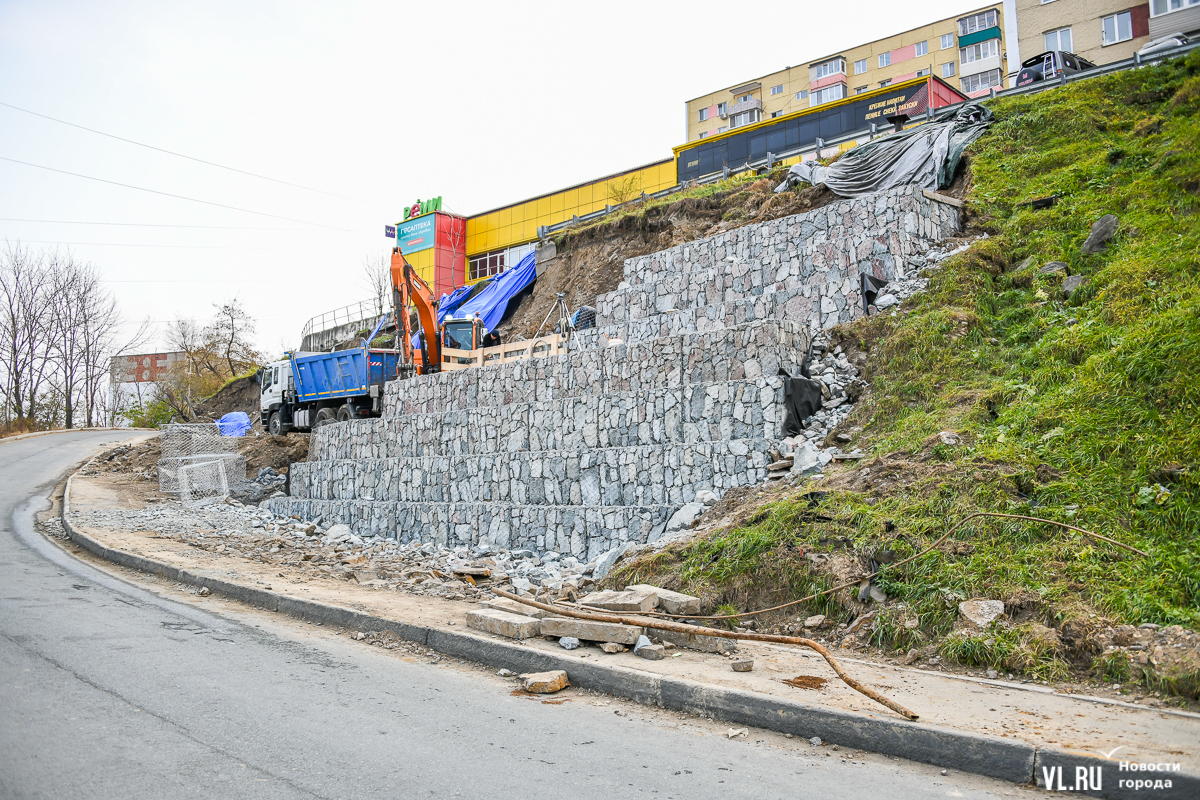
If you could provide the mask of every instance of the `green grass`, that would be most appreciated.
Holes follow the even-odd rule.
[[[1047,626],[1096,613],[1102,622],[1200,625],[1200,102],[1200,52],[1183,61],[1089,80],[1050,92],[992,102],[998,120],[968,151],[973,175],[967,208],[990,237],[933,273],[928,290],[905,304],[904,315],[874,317],[845,327],[840,334],[869,352],[872,391],[850,418],[873,453],[909,463],[908,481],[875,498],[846,488],[832,493],[817,510],[835,521],[817,521],[799,494],[771,504],[749,523],[621,570],[642,580],[660,579],[744,611],[805,595],[830,584],[798,554],[805,550],[854,556],[886,545],[900,559],[921,550],[957,520],[978,509],[1026,514],[1077,524],[1151,553],[1148,559],[1051,526],[990,519],[974,521],[955,536],[958,544],[883,575],[880,586],[920,619],[920,636],[886,617],[875,622],[876,645],[898,649],[942,638],[941,653],[955,660],[1053,678],[1064,674],[1060,656],[1031,644],[1018,625],[984,638],[949,636],[958,598],[1029,596]],[[1120,232],[1103,254],[1082,255],[1080,248],[1093,222],[1108,212],[1120,217]],[[1055,259],[1090,282],[1068,302],[1061,300],[1060,277],[1038,276],[1036,268]],[[847,614],[836,601],[828,598],[795,612]],[[935,435],[946,428],[961,433],[963,446],[940,446]],[[1060,198],[1050,209],[1034,211],[1022,202],[1053,194]],[[880,468],[869,459],[856,469]]]

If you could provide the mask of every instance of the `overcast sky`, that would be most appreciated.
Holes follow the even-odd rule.
[[[706,92],[979,6],[979,2],[859,0],[853,7],[804,2],[411,3],[333,2],[73,2],[0,0],[0,104],[0,157],[240,209],[217,207],[0,160],[0,238],[38,248],[64,247],[101,269],[127,320],[209,319],[215,304],[237,296],[258,321],[258,345],[272,356],[297,345],[308,317],[368,297],[362,263],[389,250],[382,229],[415,200],[441,195],[447,209],[468,215],[665,157],[685,139],[684,101]],[[207,161],[321,191],[308,191],[161,153],[18,111],[9,105]]]

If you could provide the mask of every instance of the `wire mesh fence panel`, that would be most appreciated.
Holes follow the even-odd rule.
[[[180,493],[180,470],[184,467],[200,463],[219,460],[225,462],[225,472],[231,488],[245,483],[247,471],[246,457],[240,455],[225,453],[209,453],[180,457],[160,459],[157,464],[160,490],[165,493]]]
[[[210,498],[221,498],[229,496],[229,483],[225,469],[225,459],[220,459],[185,465],[179,471],[180,500],[186,504]]]
[[[217,423],[182,423],[164,426],[160,435],[161,455],[163,459],[214,453],[237,453],[239,439],[235,437],[224,437]]]

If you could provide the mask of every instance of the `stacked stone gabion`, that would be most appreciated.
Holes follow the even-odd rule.
[[[644,542],[658,535],[673,512],[704,489],[720,492],[764,480],[769,451],[782,439],[784,376],[798,374],[815,331],[860,315],[860,274],[892,279],[902,274],[903,260],[957,230],[956,210],[923,198],[919,189],[905,189],[836,204],[814,212],[751,226],[626,262],[624,284],[598,300],[598,328],[576,334],[566,355],[437,374],[388,384],[383,418],[326,426],[313,434],[309,462],[291,467],[292,497],[272,499],[272,510],[330,524],[346,522],[359,534],[437,543],[569,553],[585,562],[624,542]]]

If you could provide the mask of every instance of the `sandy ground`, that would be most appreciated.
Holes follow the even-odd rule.
[[[1047,687],[961,677],[843,657],[841,661],[850,674],[919,714],[923,723],[1015,739],[1035,745],[1096,755],[1124,745],[1117,759],[1181,761],[1187,771],[1200,764],[1200,715],[1058,693]],[[85,532],[111,546],[183,568],[205,571],[227,580],[354,609],[391,619],[446,629],[463,628],[466,611],[477,607],[475,603],[417,596],[309,575],[302,570],[204,551],[148,530],[115,532],[82,528]],[[662,661],[646,661],[630,653],[604,654],[598,647],[584,646],[568,654],[573,659],[605,661],[632,668],[885,718],[893,714],[841,683],[821,657],[803,649],[759,643],[739,643],[737,658],[754,658],[752,673],[733,673],[728,656],[675,649]],[[107,475],[75,478],[72,490],[72,508],[140,508],[146,504],[145,483]],[[139,574],[139,580],[174,587],[167,590],[199,602],[195,589]],[[562,652],[554,639],[525,640],[524,646]],[[800,677],[805,689],[783,682]]]

